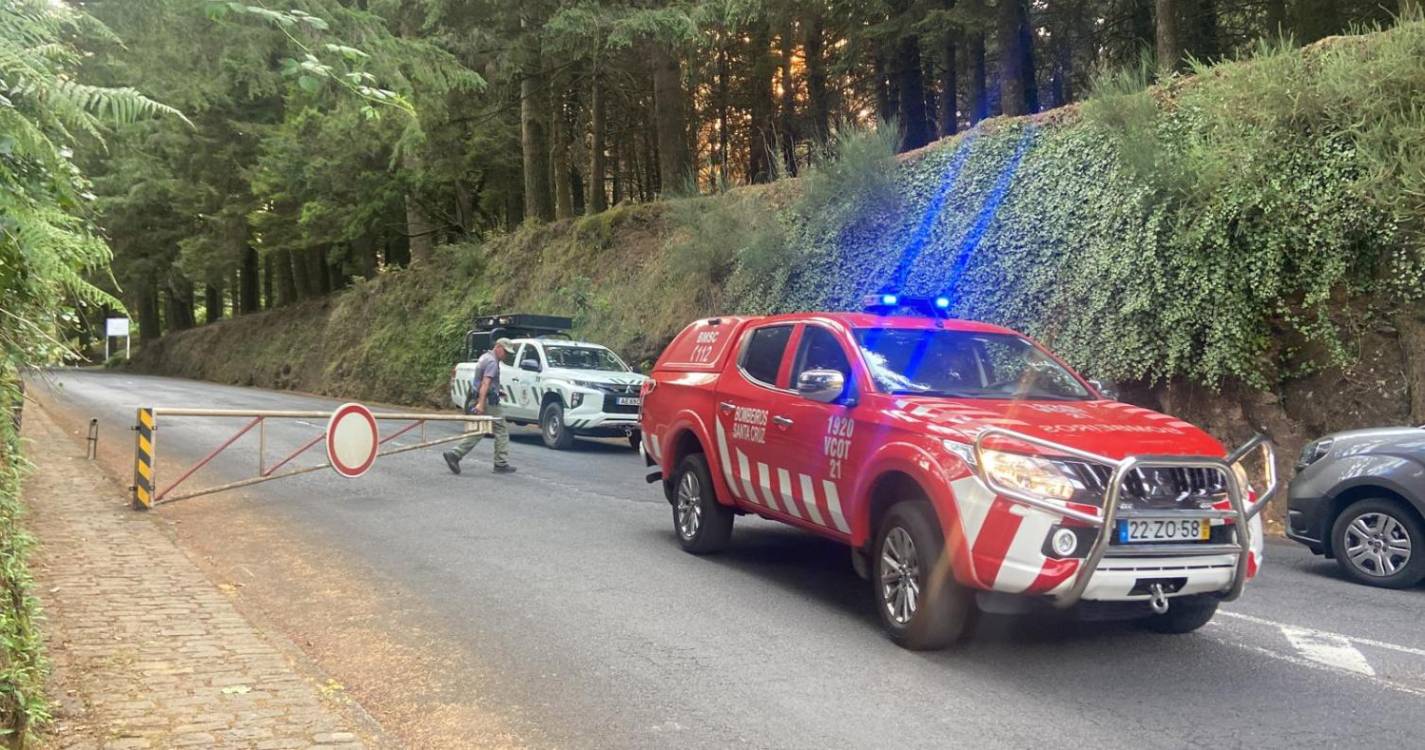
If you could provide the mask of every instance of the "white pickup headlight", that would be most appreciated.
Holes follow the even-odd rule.
[[[1044,458],[1025,454],[986,449],[982,451],[983,471],[997,483],[1026,493],[1056,500],[1070,500],[1074,494],[1074,486],[1059,468]]]

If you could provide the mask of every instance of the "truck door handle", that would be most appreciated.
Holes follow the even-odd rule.
[[[728,401],[724,401],[719,404],[719,408],[725,413],[729,414],[735,411],[736,405],[732,402]]]
[[[779,427],[783,429],[786,429],[793,425],[793,421],[791,418],[783,416],[775,416],[772,421]]]

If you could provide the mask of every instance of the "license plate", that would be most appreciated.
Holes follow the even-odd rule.
[[[1202,519],[1143,519],[1141,520],[1122,520],[1118,522],[1117,540],[1120,544],[1195,541],[1208,541],[1211,529],[1209,521]]]
[[[641,403],[641,397],[618,397],[616,400],[617,405],[624,406],[639,406]]]

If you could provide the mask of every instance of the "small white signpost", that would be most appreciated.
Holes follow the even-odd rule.
[[[105,361],[110,358],[110,338],[125,337],[125,359],[130,358],[130,318],[107,318],[105,322]]]
[[[338,408],[332,415],[327,425],[326,444],[329,461],[333,469],[342,476],[353,478],[363,475],[373,464],[379,448],[379,434],[375,417],[365,406],[355,403],[347,403]]]

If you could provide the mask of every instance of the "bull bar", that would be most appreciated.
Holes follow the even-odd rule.
[[[1245,585],[1252,544],[1249,522],[1262,511],[1279,490],[1273,443],[1260,433],[1222,459],[1200,456],[1136,455],[1117,460],[1004,428],[991,427],[979,432],[973,443],[975,474],[992,492],[1011,501],[1065,518],[1071,518],[1100,530],[1066,591],[1054,600],[1057,607],[1071,607],[1080,601],[1103,557],[1167,557],[1233,554],[1237,557],[1231,584],[1221,598],[1229,602],[1239,597]],[[1085,512],[1058,501],[1034,495],[999,483],[985,470],[984,443],[993,438],[1023,443],[1061,455],[1080,459],[1112,468],[1099,513]],[[1119,508],[1123,483],[1131,472],[1153,468],[1196,468],[1219,471],[1224,477],[1231,509],[1136,510]],[[1188,550],[1177,544],[1144,544],[1110,553],[1113,531],[1119,519],[1195,519],[1234,520],[1237,540],[1233,543],[1195,544]],[[1261,452],[1267,487],[1249,502],[1233,467],[1255,451]],[[1155,608],[1162,599],[1160,593],[1154,598]]]

